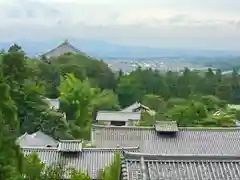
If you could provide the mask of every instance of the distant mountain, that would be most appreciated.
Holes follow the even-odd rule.
[[[179,49],[154,48],[150,47],[131,46],[115,44],[102,41],[91,40],[81,39],[69,39],[70,43],[80,50],[94,57],[104,59],[143,59],[166,58],[199,58],[204,57],[208,58],[219,57],[235,57],[240,56],[240,52],[219,51],[203,50]],[[42,54],[56,47],[63,42],[63,40],[51,39],[52,40],[42,41],[43,42],[21,40],[16,42],[21,45],[25,52],[30,56],[34,56]],[[14,43],[7,42],[0,42],[0,49],[7,49]]]

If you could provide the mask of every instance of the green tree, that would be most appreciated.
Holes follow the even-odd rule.
[[[159,109],[164,107],[165,105],[164,99],[158,95],[152,94],[147,94],[145,95],[144,95],[142,100],[142,104],[150,108],[151,109],[157,111],[155,112],[159,111]]]
[[[218,113],[220,114],[215,114],[211,115],[203,121],[201,123],[202,126],[215,127],[236,127],[236,114],[232,112],[228,111],[230,112],[225,111],[221,111],[221,112]]]
[[[98,179],[101,180],[115,180],[120,179],[120,175],[121,167],[120,168],[121,162],[121,156],[119,152],[117,153],[116,153],[112,162],[109,166],[105,168],[101,171]]]
[[[138,121],[140,122],[136,125],[141,126],[150,126],[150,127],[154,125],[155,125],[155,116],[150,115],[148,112],[142,112],[141,115],[141,121]]]
[[[20,132],[23,133],[27,132],[30,133],[40,130],[55,137],[55,133],[56,129],[62,128],[63,124],[59,116],[53,116],[57,113],[49,113],[49,108],[45,100],[44,93],[44,89],[41,84],[37,84],[35,76],[36,76],[36,72],[33,67],[34,67],[35,63],[28,64],[29,62],[25,56],[21,48],[15,47],[11,47],[9,51],[3,55],[3,59],[1,69],[5,80],[10,87],[10,94],[13,100],[17,107],[17,117],[20,123]],[[51,124],[52,119],[57,119],[57,117],[59,121],[55,121],[55,123],[52,127],[44,128],[44,124]],[[51,128],[51,130],[48,129]]]
[[[187,98],[189,97],[192,92],[192,88],[190,83],[191,73],[189,69],[187,68],[185,68],[182,75],[178,77],[178,82],[177,80],[178,86],[178,97]]]
[[[52,61],[48,61],[44,60],[46,61],[40,61],[37,66],[36,69],[38,69],[37,75],[38,79],[38,81],[42,81],[44,82],[45,90],[45,95],[50,98],[58,98],[59,96],[59,92],[58,88],[60,84],[60,73],[58,67],[54,65],[54,64],[50,62]]]
[[[67,74],[65,78],[64,76],[61,81],[60,90],[61,94],[60,98],[61,102],[61,106],[62,110],[67,113],[66,114],[67,120],[74,120],[73,123],[74,126],[72,134],[75,138],[89,138],[90,132],[89,133],[91,123],[93,107],[92,105],[92,101],[95,95],[95,89],[91,87],[90,83],[87,79],[82,81],[78,79],[72,74]]]
[[[43,178],[43,174],[45,166],[45,164],[41,162],[36,153],[33,153],[26,157],[25,158],[24,163],[23,170],[22,174],[24,175],[24,180],[44,180]]]
[[[197,102],[192,102],[188,102],[188,103],[184,105],[176,105],[169,109],[165,114],[167,119],[172,120],[176,120],[180,126],[189,126],[191,127],[197,125],[203,119],[207,117],[208,113],[203,103]]]
[[[21,171],[22,163],[22,157],[19,149],[15,142],[16,137],[19,135],[19,127],[16,114],[16,108],[13,101],[12,100],[9,93],[10,89],[8,85],[3,80],[2,76],[0,76],[0,94],[1,92],[0,101],[0,150],[1,148],[0,155],[0,179],[17,180],[15,179],[19,178],[19,174]]]
[[[108,65],[103,62],[90,57],[83,54],[72,54],[70,55],[63,55],[57,58],[51,59],[52,64],[60,70],[60,74],[64,76],[65,75],[69,73],[73,73],[77,78],[83,80],[83,79],[88,78],[91,83],[102,89],[112,89],[116,86],[115,81],[115,76],[114,74],[108,66]]]
[[[138,81],[138,80],[127,76],[123,76],[120,80],[119,84],[118,85],[117,90],[116,90],[118,95],[119,101],[123,108],[135,102],[140,100],[145,93],[143,88],[140,86],[142,86]]]
[[[236,68],[234,68],[231,76],[231,85],[230,83],[231,87],[231,103],[240,103],[240,78],[238,73],[238,69]]]

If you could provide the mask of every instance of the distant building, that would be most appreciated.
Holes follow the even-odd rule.
[[[153,110],[152,110],[148,107],[138,102],[135,102],[135,103],[121,110],[121,112],[146,112],[150,114],[152,116],[153,116],[157,113]]]
[[[57,147],[58,143],[59,142],[46,134],[40,131],[30,134],[26,133],[19,137],[16,141],[17,144],[21,147]]]
[[[45,101],[48,105],[50,109],[58,111],[60,108],[60,101],[57,97],[57,99],[54,99],[44,98]],[[66,119],[66,113],[65,112],[61,113],[63,114],[63,118]]]
[[[59,99],[53,99],[45,98],[46,102],[48,105],[50,109],[58,110],[60,106],[60,102]]]
[[[141,113],[139,112],[130,112],[112,111],[99,111],[97,114],[96,120],[98,124],[105,125],[123,126],[131,126],[136,124],[140,121],[141,117]]]
[[[51,50],[50,51],[43,54],[42,56],[47,57],[45,58],[50,58],[57,57],[64,54],[68,53],[77,54],[85,54],[82,52],[71,44],[70,44],[68,40],[65,40],[64,42],[55,48]]]

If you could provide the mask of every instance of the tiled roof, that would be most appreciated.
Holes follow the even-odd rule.
[[[56,147],[58,145],[58,141],[40,131],[39,131],[32,134],[28,134],[26,133],[18,138],[16,142],[21,147],[44,147],[49,146]]]
[[[189,155],[154,155],[135,153],[124,153],[122,160],[122,170],[123,180],[236,180],[240,179],[240,156],[234,156],[228,155],[224,156],[218,155],[207,155],[203,156]]]
[[[135,103],[121,110],[121,112],[133,112],[142,108],[143,109],[145,109],[150,115],[154,115],[157,113],[153,110],[152,110],[148,107],[138,102],[135,102]]]
[[[136,146],[140,146],[140,151],[144,153],[161,154],[210,154],[214,153],[219,154],[227,154],[240,155],[240,129],[230,128],[213,128],[209,129],[195,128],[180,128],[176,135],[172,136],[168,134],[161,134],[157,133],[154,127],[125,127],[109,126],[93,125],[92,130],[92,140],[96,147],[116,147],[116,145],[120,145],[121,147]]]
[[[93,179],[96,179],[98,175],[99,170],[100,170],[107,166],[112,162],[114,155],[114,153],[120,151],[120,152],[125,151],[137,152],[140,149],[137,147],[130,147],[128,148],[112,148],[114,149],[108,148],[83,148],[81,152],[76,153],[66,154],[61,152],[56,148],[22,148],[22,150],[25,156],[27,156],[34,152],[36,153],[41,161],[47,165],[51,165],[55,164],[62,163],[66,169],[71,168],[73,168],[82,172],[88,173]]]
[[[43,55],[49,58],[50,57],[57,57],[63,54],[67,53],[82,54],[83,54],[83,53],[72,45],[66,40],[66,41],[59,45],[59,46],[44,54]]]
[[[135,102],[135,103],[123,109],[122,108],[122,112],[134,112],[134,110],[135,110],[142,107],[143,108],[147,110],[151,110],[146,106],[145,106],[138,102]]]
[[[121,121],[136,120],[140,120],[141,118],[141,113],[139,112],[129,112],[113,111],[99,111],[97,114],[96,120],[99,121]]]
[[[156,125],[155,126],[156,131],[159,132],[177,132],[178,130],[177,122],[175,121],[158,121]]]
[[[82,141],[80,140],[60,140],[58,146],[58,151],[65,152],[81,152],[82,150]]]

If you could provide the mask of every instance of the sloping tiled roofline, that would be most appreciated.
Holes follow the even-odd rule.
[[[53,52],[57,49],[64,45],[68,45],[70,47],[75,51],[79,53],[82,53],[82,51],[81,51],[75,47],[66,40],[64,42],[59,45],[55,48],[43,54],[44,55],[45,55],[49,54]]]
[[[113,111],[98,111],[96,119],[98,121],[128,121],[129,119],[134,120],[140,120],[141,116],[141,113],[139,112],[129,112]]]
[[[135,147],[124,147],[108,148],[82,148],[83,151],[95,151],[93,152],[102,151],[135,151],[139,150],[139,147],[137,146]],[[39,151],[44,150],[58,151],[58,148],[56,147],[23,147],[20,149],[25,150],[34,150],[32,151],[41,150]]]
[[[239,128],[233,127],[178,127],[179,130],[183,130],[186,131],[184,130],[195,131],[217,131],[215,130],[222,131],[220,130],[224,131],[239,130],[240,132]],[[142,130],[140,129],[149,130],[155,130],[155,127],[139,126],[117,126],[107,125],[109,126],[103,125],[98,125],[94,124],[93,123],[92,128],[104,128],[108,129],[108,128],[112,129],[110,128],[117,129],[134,129],[139,130],[137,129]]]
[[[191,160],[209,160],[209,161],[218,160],[225,161],[223,160],[232,161],[239,161],[240,159],[240,155],[234,155],[228,154],[230,155],[214,154],[203,154],[205,155],[197,154],[180,154],[182,155],[176,154],[151,154],[147,153],[129,152],[124,152],[123,155],[126,159],[140,160],[142,156],[146,160],[174,160],[172,161],[182,160],[186,161]]]
[[[24,134],[17,138],[16,142],[17,144],[21,142],[24,138],[24,137],[28,135],[28,133],[26,131]]]

